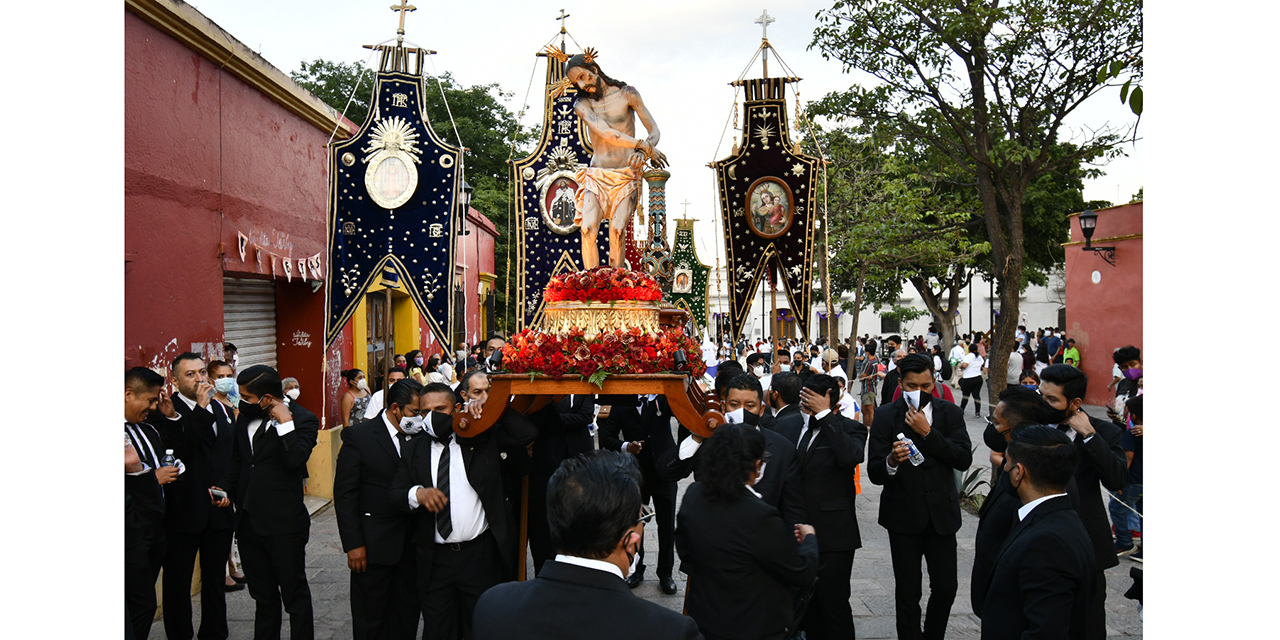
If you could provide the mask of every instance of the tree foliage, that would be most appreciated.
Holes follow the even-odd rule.
[[[510,204],[507,160],[514,144],[517,155],[523,155],[533,141],[533,134],[519,126],[516,116],[506,105],[513,95],[502,91],[497,83],[461,86],[448,72],[437,77],[424,76],[423,98],[428,118],[437,135],[450,144],[464,146],[465,179],[474,189],[471,206],[481,212],[495,224],[499,234],[495,241],[495,315],[500,329],[505,329],[508,257],[510,252],[508,226]],[[360,62],[347,64],[319,59],[312,62],[301,62],[299,70],[291,73],[293,79],[329,105],[340,111],[347,108],[347,117],[359,125],[368,117],[375,74]]]
[[[1071,132],[1063,121],[1084,102],[1107,85],[1098,70],[1116,59],[1142,56],[1140,0],[1022,0],[1011,4],[993,0],[902,0],[894,3],[875,0],[837,0],[831,8],[820,12],[812,44],[827,58],[838,60],[846,71],[857,69],[872,75],[877,83],[828,97],[833,106],[852,116],[887,129],[905,141],[926,145],[973,175],[1001,301],[992,369],[1002,371],[1012,348],[1027,262],[1025,197],[1033,182],[1056,171],[1120,155],[1117,145],[1132,128],[1105,125]],[[1003,377],[994,377],[989,391],[993,397],[1004,388]]]

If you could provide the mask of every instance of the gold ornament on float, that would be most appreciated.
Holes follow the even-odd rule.
[[[369,145],[360,151],[367,154],[363,160],[367,165],[365,176],[365,186],[373,201],[385,209],[395,209],[407,203],[416,189],[418,181],[418,172],[411,165],[421,163],[417,146],[418,134],[407,121],[397,116],[379,120],[372,133]]]

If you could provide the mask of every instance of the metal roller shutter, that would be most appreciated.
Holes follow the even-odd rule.
[[[224,341],[235,344],[239,357],[239,370],[258,364],[264,364],[277,367],[276,312],[275,283],[269,280],[224,278]]]

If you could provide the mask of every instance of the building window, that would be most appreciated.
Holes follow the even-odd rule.
[[[881,334],[892,334],[901,332],[901,323],[900,319],[892,317],[882,316],[880,318],[880,330]]]

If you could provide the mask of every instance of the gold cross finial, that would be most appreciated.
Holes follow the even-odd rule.
[[[768,14],[766,9],[759,18],[754,23],[762,26],[762,40],[767,40],[767,27],[777,20]]]
[[[391,5],[390,9],[399,13],[399,25],[397,31],[398,35],[402,41],[404,33],[404,25],[405,13],[408,12],[416,11],[416,7],[407,3],[407,0],[400,0],[400,5]]]

